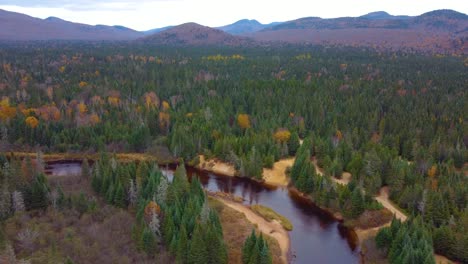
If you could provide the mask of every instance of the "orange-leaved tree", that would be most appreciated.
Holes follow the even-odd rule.
[[[28,116],[30,117],[27,117],[25,121],[28,126],[32,128],[36,128],[39,124],[39,122],[36,117],[32,116]]]

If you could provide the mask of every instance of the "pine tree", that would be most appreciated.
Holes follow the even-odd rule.
[[[115,205],[121,208],[125,208],[126,206],[126,200],[125,193],[121,184],[119,183],[115,191],[113,201]]]
[[[292,156],[296,155],[296,153],[300,146],[300,140],[299,136],[297,132],[293,132],[288,142],[289,155]]]
[[[256,243],[256,236],[255,231],[253,228],[250,236],[248,236],[243,245],[242,252],[242,261],[244,264],[248,264],[254,247]]]
[[[182,225],[182,226],[179,233],[179,238],[177,243],[176,260],[177,263],[182,264],[187,263],[188,259],[188,254],[187,254],[189,249],[188,240],[188,236],[184,225]]]
[[[259,264],[272,264],[272,257],[268,246],[266,242],[265,240],[261,249],[260,254],[260,259]]]
[[[145,251],[145,253],[153,257],[156,252],[156,239],[154,234],[150,229],[146,228],[144,228],[143,233],[141,237],[143,250]]]
[[[188,257],[189,263],[194,264],[204,264],[208,263],[208,252],[207,247],[208,247],[212,246],[205,243],[200,224],[197,224],[194,230],[190,244],[189,256]]]
[[[33,181],[32,185],[30,189],[30,200],[28,207],[31,209],[44,209],[47,207],[48,203],[48,187],[46,178],[43,174],[39,174]]]
[[[364,211],[364,203],[362,195],[360,188],[355,188],[352,193],[351,200],[351,205],[352,207],[351,212],[351,216],[353,217],[357,217],[363,213]]]

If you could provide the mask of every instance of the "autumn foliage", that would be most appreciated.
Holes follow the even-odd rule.
[[[239,114],[237,118],[238,125],[243,129],[246,129],[251,127],[251,125],[250,118],[248,114]]]
[[[25,121],[28,126],[32,128],[36,128],[39,124],[39,122],[36,117],[30,116],[28,117],[27,117]]]
[[[288,142],[291,136],[291,132],[289,130],[285,129],[280,129],[276,131],[273,136],[274,137],[276,141],[283,143],[284,142]]]
[[[144,210],[145,214],[145,216],[149,218],[154,214],[160,214],[161,210],[160,206],[155,202],[154,201],[150,201],[146,206]]]

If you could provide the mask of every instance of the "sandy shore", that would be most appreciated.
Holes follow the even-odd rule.
[[[216,174],[220,174],[228,176],[234,176],[236,175],[236,171],[233,165],[223,162],[219,160],[215,159],[206,160],[204,156],[200,154],[199,158],[200,162],[198,166],[198,168],[216,173]]]
[[[291,167],[294,163],[295,158],[290,158],[284,159],[275,162],[272,169],[263,168],[263,179],[266,184],[277,186],[282,186],[286,187],[289,183],[289,179],[285,172],[287,167]],[[217,174],[221,174],[227,176],[236,176],[236,171],[233,165],[216,159],[211,159],[207,160],[202,154],[199,157],[200,162],[197,167],[204,170],[213,172]]]
[[[287,231],[276,221],[269,222],[262,217],[253,212],[250,208],[242,204],[237,203],[221,198],[216,198],[220,201],[231,208],[244,214],[249,221],[258,227],[258,230],[265,234],[267,234],[277,240],[279,245],[281,249],[281,258],[284,263],[288,263],[288,254],[290,243],[289,235]]]
[[[285,174],[287,168],[293,166],[295,159],[296,158],[287,158],[289,159],[284,159],[280,160],[277,162],[275,162],[273,168],[271,169],[264,168],[263,171],[263,178],[267,184],[278,186],[287,186],[289,183],[289,177],[287,177],[286,172]]]

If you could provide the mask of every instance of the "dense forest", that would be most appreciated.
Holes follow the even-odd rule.
[[[392,229],[379,237],[387,242],[386,247],[401,247],[402,239],[410,241],[419,249],[397,256],[389,249],[391,263],[403,263],[415,251],[421,254],[436,252],[463,262],[468,262],[468,180],[466,173],[468,135],[466,93],[468,59],[464,57],[433,56],[401,53],[384,53],[362,48],[311,46],[291,46],[241,49],[212,47],[186,48],[157,47],[144,45],[65,43],[38,43],[25,45],[3,45],[0,51],[0,89],[1,151],[86,152],[142,152],[177,157],[196,165],[199,154],[233,163],[240,176],[261,179],[262,167],[270,167],[281,158],[296,156],[296,162],[290,171],[292,183],[302,192],[310,194],[318,204],[338,208],[350,217],[357,217],[365,210],[376,210],[380,208],[371,198],[384,186],[389,187],[391,200],[416,220],[403,224],[402,232]],[[185,263],[188,257],[180,248],[200,247],[197,241],[210,239],[210,246],[223,247],[216,215],[207,213],[205,197],[197,181],[185,182],[182,170],[178,172],[164,197],[151,197],[165,180],[155,168],[132,165],[112,165],[104,158],[94,165],[91,175],[92,186],[108,203],[119,207],[136,206],[138,223],[134,228],[134,236],[142,249],[149,252],[155,247],[155,241],[161,239],[179,262]],[[166,217],[161,238],[150,233],[152,220],[145,215],[149,201],[154,201]],[[37,176],[22,193],[25,199],[48,189],[43,177]],[[348,186],[336,188],[329,184],[331,177],[340,178],[345,170],[354,176]],[[317,177],[311,158],[325,171],[326,177]],[[136,197],[126,195],[136,186],[142,190]],[[264,250],[260,241],[254,236],[249,243]],[[203,215],[198,220],[181,212]],[[216,263],[224,263],[224,256],[220,254]],[[171,199],[170,206],[165,205],[167,199]],[[14,194],[17,189],[8,190]]]

